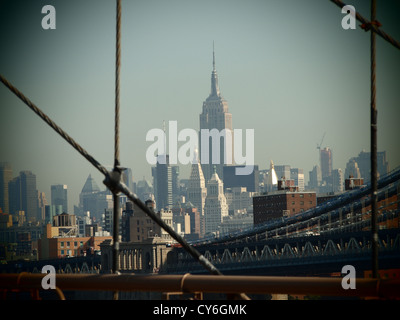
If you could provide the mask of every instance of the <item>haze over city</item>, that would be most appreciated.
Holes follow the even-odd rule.
[[[326,132],[322,147],[331,147],[333,154],[333,167],[344,169],[349,159],[370,148],[369,121],[369,34],[358,30],[342,30],[340,10],[328,1],[276,1],[137,1],[123,2],[122,24],[121,103],[121,164],[132,169],[135,182],[145,177],[151,182],[151,167],[146,160],[146,150],[150,144],[145,138],[149,130],[162,127],[164,121],[177,120],[179,130],[186,128],[199,129],[199,118],[203,102],[210,93],[213,41],[215,45],[216,65],[221,93],[228,103],[234,129],[255,129],[255,163],[262,169],[268,169],[270,161],[304,169],[305,179],[319,159],[317,145]],[[101,163],[111,169],[113,164],[115,36],[115,7],[108,1],[50,1],[57,11],[57,29],[44,31],[41,27],[43,1],[0,1],[0,37],[2,44],[0,71],[6,77],[85,148]],[[0,124],[1,148],[0,161],[10,161],[15,176],[22,170],[31,170],[37,177],[37,189],[49,196],[51,184],[68,184],[69,209],[79,202],[78,195],[90,173],[100,186],[103,178],[94,168],[4,87],[0,86]],[[378,151],[386,151],[391,169],[400,165],[400,152],[397,142],[400,132],[397,122],[400,117],[398,82],[396,78],[400,70],[399,52],[378,37],[377,53]],[[395,38],[400,38],[400,30],[395,22],[400,10],[398,1],[378,2],[377,18],[383,21],[385,30]],[[360,13],[369,14],[368,4],[359,0],[350,2]],[[181,165],[180,178],[188,178],[191,168]]]

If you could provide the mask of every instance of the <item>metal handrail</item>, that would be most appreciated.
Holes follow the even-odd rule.
[[[328,296],[349,296],[379,298],[400,298],[400,279],[388,279],[356,278],[356,288],[345,290],[342,286],[342,278],[305,277],[246,276],[233,275],[227,276],[203,275],[194,275],[190,274],[174,275],[98,274],[56,274],[56,283],[58,290],[135,291],[152,292],[215,293],[237,294],[243,292],[253,294],[298,294]],[[0,274],[0,290],[42,290],[41,282],[45,274],[33,274],[24,272],[19,274]]]

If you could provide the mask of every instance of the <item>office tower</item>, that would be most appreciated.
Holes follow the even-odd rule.
[[[44,220],[45,224],[49,224],[48,223],[52,224],[55,216],[63,213],[62,205],[56,205],[58,206],[52,205],[45,205],[45,213]]]
[[[332,172],[332,151],[330,148],[326,147],[325,148],[320,150],[320,162],[322,178],[323,180],[331,176]]]
[[[136,184],[136,193],[139,198],[140,199],[144,202],[149,199],[155,198],[154,197],[154,192],[153,188],[152,183],[146,180],[144,176],[143,179],[144,180],[139,180]]]
[[[197,153],[195,153],[195,158],[192,164],[191,172],[188,184],[187,193],[187,200],[193,204],[197,209],[201,216],[204,214],[204,209],[205,201],[207,194],[207,190],[205,185],[205,181],[203,173],[202,168],[198,160]]]
[[[299,168],[291,168],[290,171],[290,179],[293,179],[295,184],[295,186],[297,186],[299,191],[304,191],[305,187],[304,176],[303,169]]]
[[[223,168],[224,164],[234,164],[233,151],[233,142],[232,115],[228,111],[228,105],[225,99],[221,96],[218,84],[218,78],[215,63],[215,54],[213,49],[213,68],[211,76],[211,92],[207,99],[203,103],[202,112],[200,115],[200,132],[199,136],[200,160],[205,180],[207,181],[210,179],[213,172],[213,168],[215,165],[218,176],[223,180]],[[204,128],[210,133],[214,128],[219,132],[213,140],[212,136],[204,138],[201,133]],[[215,148],[215,152],[214,156],[216,160],[214,164],[212,160],[213,156],[213,146],[216,147],[219,143],[219,148]],[[226,138],[221,138],[220,135],[224,129],[227,133]],[[208,147],[202,147],[202,145],[206,146],[208,141]],[[227,146],[231,145],[230,151]],[[230,132],[231,137],[228,136]]]
[[[207,192],[207,196],[205,202],[204,210],[205,224],[205,234],[210,233],[218,231],[219,227],[223,220],[223,217],[228,216],[229,210],[227,203],[226,198],[223,191],[223,183],[219,177],[217,173],[215,168],[212,176],[208,183]]]
[[[343,192],[344,186],[344,177],[343,170],[339,168],[340,169],[336,169],[332,170],[332,178],[333,192]]]
[[[276,173],[278,180],[286,179],[290,179],[290,166],[288,165],[274,165],[274,169]]]
[[[26,222],[33,222],[38,221],[38,195],[36,187],[36,176],[30,171],[21,171],[19,176],[13,179],[9,183],[9,199],[10,213],[14,214],[19,211],[25,211]]]
[[[79,213],[81,214],[85,213],[89,211],[93,219],[93,222],[100,222],[105,209],[113,208],[113,198],[111,192],[107,190],[105,191],[101,191],[97,184],[91,176],[90,173],[82,189],[80,194]]]
[[[160,210],[164,208],[171,208],[173,203],[172,182],[172,169],[169,163],[169,155],[158,155],[158,158],[156,166],[152,168],[153,183],[154,187],[154,191],[156,202],[156,207]]]
[[[37,190],[38,202],[38,217],[41,221],[45,220],[45,207],[48,206],[48,203],[44,192],[38,191]]]
[[[318,192],[318,188],[320,187],[322,179],[322,176],[320,167],[317,165],[315,166],[314,166],[312,171],[309,171],[309,186],[308,184],[309,189],[314,190]]]
[[[134,192],[134,187],[132,171],[130,168],[125,168],[122,172],[121,179],[123,183],[127,186],[130,191]]]
[[[355,159],[356,158],[351,158],[346,165],[345,174],[345,179],[349,178],[350,176],[354,178],[359,179],[362,177],[359,169],[358,164]]]
[[[180,191],[179,171],[179,166],[171,166],[171,170],[172,188],[172,202],[174,203],[177,201],[179,201]]]
[[[60,185],[52,185],[51,188],[51,204],[56,206],[58,205],[62,205],[63,211],[63,212],[68,213],[68,208],[67,185],[63,185],[59,184]]]
[[[243,167],[238,165],[238,166],[233,165],[231,166],[224,166],[223,171],[223,175],[224,179],[223,179],[225,191],[228,188],[242,187],[246,187],[247,191],[252,192],[259,192],[259,172],[258,165],[254,165],[254,168],[252,173],[248,175],[236,175],[236,168]]]
[[[357,157],[354,157],[349,160],[348,165],[351,166],[352,159],[356,162],[360,172],[361,177],[364,179],[364,183],[368,183],[370,181],[371,171],[370,173],[371,163],[371,153],[362,150]],[[378,177],[379,177],[388,173],[390,169],[389,164],[386,157],[386,151],[377,152],[377,165]],[[347,171],[345,178],[349,178]],[[356,177],[355,175],[352,176]]]
[[[8,184],[12,179],[12,165],[6,162],[1,162],[0,165],[0,207],[4,214],[5,213],[10,213],[9,202],[9,193]]]

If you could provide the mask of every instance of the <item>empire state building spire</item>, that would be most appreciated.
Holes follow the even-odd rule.
[[[204,139],[208,139],[208,142],[203,141],[200,135],[200,145],[199,143],[201,157],[200,161],[206,183],[209,181],[213,173],[213,168],[215,164],[218,176],[223,180],[223,169],[224,165],[234,164],[233,140],[232,115],[229,111],[228,104],[226,100],[221,95],[218,84],[218,79],[215,64],[215,51],[213,45],[213,68],[211,78],[211,92],[203,103],[202,113],[200,115],[200,130],[205,129],[210,130],[217,129],[220,133],[224,130],[230,130],[232,135],[232,148],[229,148],[224,138],[224,144],[220,147],[218,152],[212,145],[213,138],[210,144],[210,137],[204,137]],[[226,159],[232,159],[231,164],[229,160],[225,162]]]
[[[215,63],[215,58],[214,41],[213,43],[213,68],[211,78],[211,92],[210,97],[220,97],[220,93],[218,83],[218,78]]]

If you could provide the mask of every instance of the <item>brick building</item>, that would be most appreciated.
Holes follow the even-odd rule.
[[[93,236],[89,237],[67,236],[59,236],[58,229],[47,224],[41,239],[38,239],[38,253],[39,259],[54,259],[68,257],[73,257],[82,256],[93,253],[100,250],[100,244],[107,239],[112,239],[112,236]]]
[[[263,195],[253,197],[253,213],[254,225],[260,224],[272,219],[295,215],[296,214],[307,210],[316,206],[316,193],[311,191],[307,192],[300,192],[295,189],[292,183],[288,181],[285,183],[278,183],[279,188],[278,191],[274,191]]]

